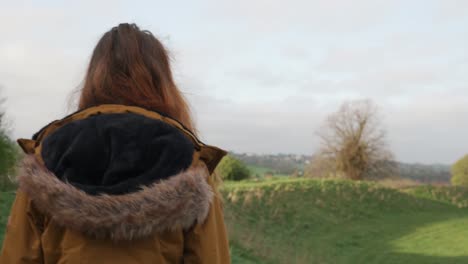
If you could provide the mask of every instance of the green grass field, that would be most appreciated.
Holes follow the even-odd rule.
[[[419,187],[403,191],[385,188],[373,183],[330,180],[283,179],[258,183],[248,182],[226,183],[222,191],[225,196],[225,213],[233,250],[233,263],[421,263],[468,263],[468,209],[465,209],[468,199],[468,194],[465,189],[448,187]]]
[[[235,182],[226,182],[222,189],[224,197],[225,214],[231,242],[232,262],[241,264],[262,263],[391,263],[431,264],[468,263],[468,190],[463,188],[421,186],[402,191],[382,187],[378,184],[366,182],[353,182],[345,180],[317,180],[280,178],[274,180]],[[14,197],[13,193],[0,193],[0,242],[3,237],[5,224],[10,205]]]

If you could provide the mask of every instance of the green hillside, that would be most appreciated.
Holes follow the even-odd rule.
[[[468,209],[461,208],[468,199],[467,193],[460,190],[452,191],[451,187],[437,188],[418,188],[401,192],[397,190],[384,188],[374,183],[359,183],[348,181],[295,179],[297,180],[281,180],[258,183],[226,183],[222,191],[225,197],[225,207],[226,219],[233,247],[233,263],[244,263],[251,259],[259,263],[447,263],[468,263]],[[447,198],[452,195],[458,198]]]

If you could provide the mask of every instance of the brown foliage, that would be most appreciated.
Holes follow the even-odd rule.
[[[360,180],[366,178],[380,178],[390,176],[394,176],[396,172],[396,164],[393,160],[393,156],[387,147],[385,131],[381,125],[377,106],[369,100],[360,100],[343,103],[339,110],[329,116],[326,120],[323,128],[318,134],[321,140],[321,149],[312,162],[310,166],[319,168],[321,174],[336,176],[343,176],[355,180]]]

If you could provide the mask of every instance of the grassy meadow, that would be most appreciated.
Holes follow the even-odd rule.
[[[233,255],[233,263],[412,263],[416,264],[447,263],[468,263],[468,191],[462,188],[421,186],[402,190],[383,187],[376,183],[339,180],[284,179],[259,182],[226,182],[222,190],[225,198],[225,214],[230,236]]]
[[[443,186],[439,187],[421,186],[401,189],[387,188],[373,182],[354,182],[346,180],[323,180],[295,178],[276,178],[254,181],[226,182],[221,189],[224,199],[225,215],[231,242],[232,262],[241,264],[260,263],[392,263],[431,264],[468,263],[468,190],[464,188]],[[2,192],[0,196],[0,242],[3,238],[4,230],[10,205],[14,197],[13,192]]]

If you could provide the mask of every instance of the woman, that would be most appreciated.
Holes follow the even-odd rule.
[[[203,144],[197,139],[187,104],[174,82],[167,53],[163,45],[148,31],[141,31],[136,25],[121,24],[105,34],[95,47],[80,96],[78,111],[43,128],[30,139],[19,139],[19,143],[26,154],[18,174],[19,189],[11,212],[0,260],[1,264],[26,263],[67,263],[113,263],[230,263],[229,251],[221,204],[214,185],[213,170],[226,153],[221,149]]]

